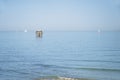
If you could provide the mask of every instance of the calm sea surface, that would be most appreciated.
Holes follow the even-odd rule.
[[[26,32],[28,33],[22,32],[0,32],[0,80],[33,80],[38,79],[43,77],[54,76],[66,77],[75,78],[86,78],[96,80],[120,80],[120,32],[100,32],[102,33],[94,32],[44,32],[43,37],[41,38],[36,37],[35,32]]]

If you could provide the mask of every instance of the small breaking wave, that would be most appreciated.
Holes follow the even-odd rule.
[[[82,78],[70,78],[66,77],[54,76],[46,76],[46,77],[35,79],[33,80],[92,80],[94,79]]]

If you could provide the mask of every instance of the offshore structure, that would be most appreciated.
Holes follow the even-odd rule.
[[[43,31],[42,30],[38,30],[37,32],[36,30],[36,36],[38,37],[42,37],[43,33]]]

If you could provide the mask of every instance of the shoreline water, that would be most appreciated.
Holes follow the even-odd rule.
[[[20,32],[1,32],[0,36],[0,80],[120,80],[120,75],[119,77],[120,71],[120,36],[119,38],[120,33],[118,32],[102,32],[99,34],[96,32],[45,32],[44,36],[42,38],[38,39],[36,36],[35,32],[26,32],[28,33]],[[47,76],[49,76],[54,76],[53,77],[49,77]],[[55,76],[57,76],[59,77],[54,77]]]

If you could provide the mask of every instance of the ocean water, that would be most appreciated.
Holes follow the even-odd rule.
[[[0,80],[34,80],[39,79],[45,77],[59,77],[78,78],[86,78],[92,80],[120,80],[120,32],[100,32],[102,33],[94,32],[64,32],[66,31],[57,32],[53,31],[55,32],[44,32],[42,38],[36,37],[35,32],[0,32]]]

